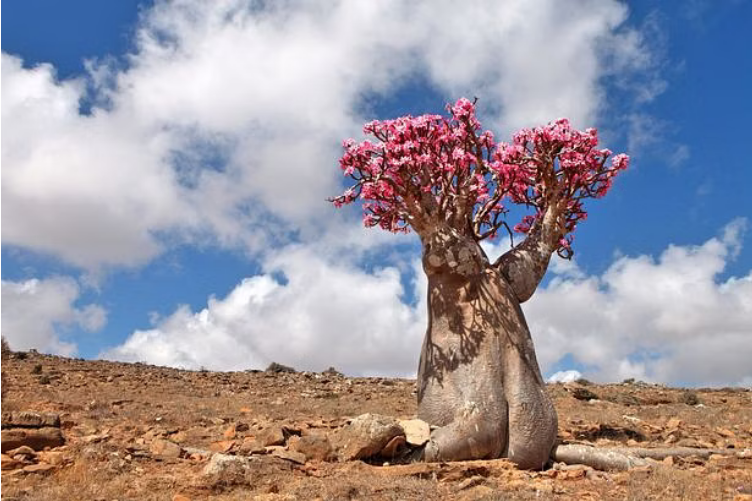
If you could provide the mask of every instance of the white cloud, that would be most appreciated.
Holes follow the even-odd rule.
[[[619,381],[629,377],[678,384],[714,385],[737,384],[750,379],[752,296],[752,274],[718,281],[717,277],[739,249],[746,221],[740,219],[726,226],[720,238],[713,238],[698,246],[669,246],[657,260],[649,256],[619,257],[601,276],[589,276],[574,265],[561,266],[554,261],[552,281],[524,305],[544,374],[568,356],[585,369],[561,371],[549,379],[562,381],[583,376],[604,381]],[[319,247],[305,245],[288,247],[265,263],[263,274],[245,279],[226,298],[211,298],[205,308],[197,313],[184,306],[149,330],[135,332],[127,341],[104,354],[107,358],[181,366],[223,369],[263,368],[273,360],[302,369],[319,370],[332,365],[351,374],[414,374],[425,328],[425,278],[418,262],[400,272],[394,266],[365,272],[358,262],[360,253],[341,253],[341,260],[328,259]],[[418,301],[406,303],[407,292]],[[411,282],[411,291],[404,290],[404,282]]]
[[[597,0],[567,4],[551,0],[464,3],[394,0],[383,2],[284,2],[252,7],[241,1],[207,2],[180,0],[158,3],[143,13],[127,67],[91,62],[88,73],[75,80],[57,81],[52,66],[24,68],[19,58],[3,54],[2,119],[14,125],[2,137],[3,242],[46,253],[90,271],[113,265],[137,266],[147,262],[171,245],[199,242],[246,249],[252,253],[287,242],[289,231],[312,237],[328,230],[331,208],[323,199],[336,193],[341,179],[336,164],[341,138],[358,134],[366,97],[389,94],[419,77],[450,100],[464,94],[481,96],[488,124],[508,133],[514,127],[569,114],[578,124],[592,125],[607,102],[603,79],[612,75],[646,75],[650,53],[640,32],[625,26],[628,9],[618,2]],[[94,90],[96,105],[89,116],[78,111],[87,87]]]
[[[611,381],[632,377],[669,383],[718,385],[738,383],[751,375],[748,361],[752,358],[752,273],[719,281],[718,277],[739,251],[746,220],[740,219],[729,224],[718,238],[713,238],[698,246],[669,246],[657,260],[647,255],[619,258],[600,276],[585,275],[556,277],[523,306],[536,341],[539,360],[544,367],[552,365],[569,353],[577,363],[588,368],[584,375],[600,380]]]
[[[207,307],[195,313],[183,305],[170,316],[157,322],[153,329],[135,332],[121,345],[103,354],[105,358],[132,361],[139,361],[192,368],[204,367],[223,370],[264,369],[272,360],[303,370],[323,370],[331,365],[349,374],[380,374],[409,375],[415,372],[425,325],[424,277],[416,262],[418,281],[411,286],[420,292],[418,304],[412,305],[404,303],[406,293],[399,270],[392,267],[364,271],[345,257],[336,261],[325,258],[318,249],[306,246],[291,246],[266,262],[263,274],[245,279],[224,298],[210,298]]]
[[[168,152],[168,143],[163,134],[132,122],[128,117],[103,112],[87,118],[79,114],[78,103],[85,91],[82,81],[57,82],[52,66],[42,65],[32,69],[23,69],[18,58],[2,54],[2,121],[14,125],[5,128],[2,138],[3,243],[17,245],[50,254],[83,268],[112,263],[135,264],[146,262],[160,251],[160,246],[151,233],[167,229],[181,222],[178,214],[191,214],[190,208],[182,200],[169,167],[160,163],[159,158]]]
[[[552,383],[570,383],[582,378],[582,374],[576,370],[567,370],[565,371],[559,371],[553,374],[548,378],[547,377],[547,382]]]
[[[107,312],[100,306],[92,303],[78,308],[76,304],[81,291],[76,281],[67,277],[55,277],[42,280],[32,279],[17,282],[2,280],[2,321],[3,335],[14,350],[27,350],[33,348],[45,352],[70,356],[76,353],[76,344],[61,340],[61,333],[67,329],[76,326],[91,332],[99,331],[107,322]]]

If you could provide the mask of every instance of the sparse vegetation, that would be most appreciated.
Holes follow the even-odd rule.
[[[208,459],[185,457],[158,461],[150,455],[150,446],[156,439],[205,450],[220,446],[238,447],[244,440],[272,427],[280,427],[288,441],[308,433],[327,434],[345,425],[349,418],[368,412],[411,418],[416,412],[414,380],[373,378],[323,377],[314,373],[235,372],[227,373],[189,371],[153,366],[67,359],[31,353],[26,359],[3,364],[4,393],[3,409],[60,412],[66,444],[63,454],[71,464],[46,474],[3,475],[3,499],[25,500],[133,499],[156,501],[182,494],[192,501],[207,499],[230,501],[250,499],[386,499],[415,500],[660,499],[732,499],[752,486],[752,459],[722,458],[675,458],[650,470],[638,469],[627,472],[603,472],[577,467],[522,473],[501,460],[385,466],[357,461],[295,463],[263,454],[252,472],[216,478],[201,475]],[[709,446],[734,452],[752,447],[752,392],[742,388],[693,390],[706,406],[689,408],[681,399],[690,391],[647,385],[591,385],[587,389],[601,398],[587,403],[571,398],[571,385],[548,385],[559,416],[559,440],[571,443],[594,443],[601,447]],[[36,381],[45,375],[55,379],[56,384],[42,387]],[[41,363],[45,374],[33,376],[32,369]]]
[[[581,400],[594,400],[599,398],[597,394],[590,390],[586,388],[582,387],[574,387],[571,391],[572,396],[576,399]]]
[[[687,405],[693,406],[697,405],[701,403],[700,399],[696,392],[692,391],[685,391],[680,398],[680,402],[681,402]]]
[[[266,372],[277,373],[294,373],[297,371],[293,368],[276,362],[272,362],[266,369]]]
[[[12,351],[5,337],[1,335],[0,339],[1,351],[2,360],[4,360],[8,359],[13,352]]]

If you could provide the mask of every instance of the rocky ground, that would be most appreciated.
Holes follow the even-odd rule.
[[[227,372],[189,371],[143,365],[60,358],[32,353],[5,353],[2,362],[2,500],[124,500],[359,499],[629,499],[752,500],[752,391],[740,388],[684,390],[633,382],[594,386],[586,382],[549,386],[559,414],[559,434],[562,442],[645,447],[683,446],[725,449],[725,453],[707,457],[669,458],[627,471],[606,473],[585,467],[556,464],[541,472],[519,471],[505,461],[473,461],[444,464],[395,464],[394,456],[408,449],[420,427],[405,434],[397,421],[376,416],[353,419],[365,413],[411,420],[417,411],[414,380],[346,377],[333,370],[321,373],[259,371]],[[351,434],[360,426],[379,444],[360,444]]]

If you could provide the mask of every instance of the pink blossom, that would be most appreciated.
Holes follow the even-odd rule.
[[[588,217],[582,200],[603,197],[609,190],[617,173],[628,167],[629,159],[625,154],[613,155],[609,149],[598,149],[598,132],[592,127],[579,132],[565,117],[539,127],[522,129],[514,134],[510,143],[496,143],[491,131],[482,131],[475,114],[475,103],[462,98],[448,108],[449,116],[432,115],[406,116],[392,120],[372,121],[364,125],[364,133],[370,138],[359,143],[349,138],[342,142],[344,152],[339,162],[344,174],[355,182],[344,194],[331,199],[337,208],[358,199],[363,200],[364,224],[369,227],[377,225],[392,232],[405,232],[426,217],[451,219],[454,202],[472,196],[473,208],[470,216],[477,213],[481,226],[488,229],[479,238],[494,237],[507,215],[503,202],[508,199],[515,203],[537,208],[535,214],[527,215],[513,227],[515,232],[528,233],[535,228],[553,192],[564,198],[562,218],[564,232],[559,242],[559,250],[571,255],[572,234],[578,223]],[[435,213],[408,204],[408,198],[424,203],[426,194],[445,212]],[[610,166],[605,163],[611,157]]]

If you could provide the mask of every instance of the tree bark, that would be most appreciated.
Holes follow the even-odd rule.
[[[536,358],[532,340],[515,291],[499,268],[491,265],[477,242],[451,228],[441,228],[423,237],[423,265],[428,278],[428,327],[421,355],[418,379],[418,417],[437,427],[424,450],[424,460],[435,461],[494,458],[507,457],[522,468],[541,469],[548,461],[556,439],[557,416],[544,384]]]
[[[646,466],[650,464],[645,459],[661,460],[667,457],[698,457],[707,460],[712,454],[727,455],[738,451],[726,449],[712,449],[681,447],[658,448],[624,447],[609,447],[603,448],[576,444],[558,445],[552,452],[552,459],[558,462],[587,465],[600,470],[625,470],[638,466]]]

